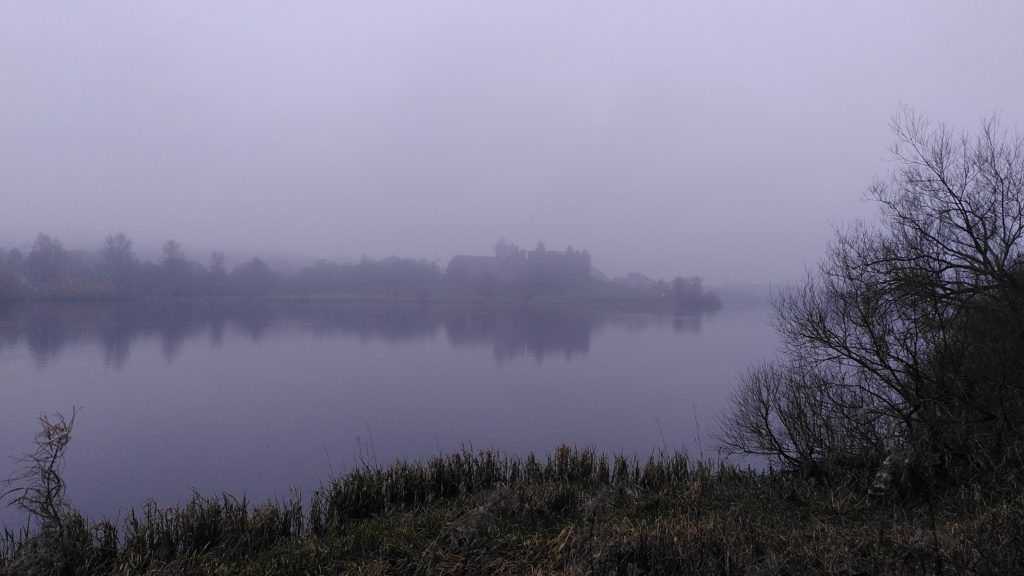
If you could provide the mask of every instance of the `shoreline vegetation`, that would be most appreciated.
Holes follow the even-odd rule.
[[[991,485],[975,483],[925,495],[870,493],[868,477],[829,481],[775,470],[756,471],[731,464],[692,460],[682,453],[657,453],[645,460],[561,446],[546,457],[509,457],[493,451],[465,450],[419,462],[397,462],[385,468],[367,464],[331,480],[310,495],[256,504],[228,495],[196,496],[180,506],[160,507],[153,503],[124,514],[120,522],[86,520],[66,499],[60,468],[73,421],[45,417],[35,453],[27,456],[25,469],[9,486],[8,499],[31,515],[30,525],[18,530],[5,529],[0,541],[0,574],[856,574],[1011,573],[1024,564],[1024,495],[1018,478]]]

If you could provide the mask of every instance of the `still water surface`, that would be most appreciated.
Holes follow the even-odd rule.
[[[15,467],[12,458],[28,450],[41,412],[80,410],[65,468],[71,500],[89,516],[114,516],[151,498],[162,504],[178,504],[195,490],[208,494],[226,491],[255,500],[287,496],[292,486],[308,492],[331,475],[364,461],[383,465],[398,459],[421,459],[466,445],[518,454],[550,452],[561,443],[644,456],[657,449],[679,449],[714,456],[712,433],[739,375],[750,363],[773,355],[777,341],[764,308],[729,308],[705,317],[679,317],[561,308],[318,303],[238,304],[55,304],[0,307],[0,477],[7,477]],[[10,510],[0,516],[11,524]]]

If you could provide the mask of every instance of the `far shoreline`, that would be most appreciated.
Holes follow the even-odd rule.
[[[713,306],[680,306],[668,299],[634,298],[605,298],[558,296],[545,296],[528,299],[508,297],[483,298],[457,295],[424,297],[406,294],[325,293],[321,294],[285,294],[176,297],[157,296],[123,297],[33,297],[9,299],[0,299],[0,305],[49,304],[217,304],[264,303],[268,304],[285,303],[323,303],[380,305],[384,304],[449,305],[520,307],[583,307],[608,311],[642,312],[678,315],[708,315],[727,307],[720,303]]]

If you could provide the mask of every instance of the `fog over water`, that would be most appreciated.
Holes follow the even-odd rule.
[[[68,3],[4,0],[0,2],[0,528],[23,526],[28,509],[6,506],[19,480],[46,414],[76,414],[73,439],[60,465],[70,504],[93,518],[122,516],[148,501],[174,506],[194,494],[230,493],[257,502],[311,490],[357,465],[385,466],[470,449],[545,455],[566,444],[641,459],[660,451],[765,468],[771,456],[806,475],[851,471],[849,478],[883,478],[886,503],[916,474],[889,473],[923,445],[928,461],[970,470],[1008,460],[1020,444],[1020,283],[1020,209],[1002,189],[1022,181],[1018,149],[995,146],[946,166],[948,156],[921,118],[975,131],[980,119],[1024,134],[1024,2],[936,0],[837,2],[799,1],[429,0],[106,0]],[[904,213],[886,223],[900,241],[886,244],[867,225],[833,253],[830,279],[779,305],[790,314],[775,322],[765,295],[814,271],[839,228],[878,217],[864,191],[897,169],[922,165],[964,175],[961,188],[985,200],[966,209],[959,190],[917,205],[930,181],[907,169],[891,189]],[[900,113],[913,151],[894,161],[891,119]]]
[[[497,237],[590,249],[596,268],[615,275],[637,270],[656,277],[700,274],[710,283],[792,280],[821,256],[833,224],[872,214],[859,198],[874,176],[886,174],[887,122],[903,103],[955,124],[972,127],[980,116],[999,110],[1010,123],[1024,116],[1024,77],[1013,68],[1024,57],[1024,9],[1019,2],[620,2],[588,1],[407,2],[119,1],[63,3],[12,0],[0,3],[0,243],[26,245],[39,230],[58,236],[69,247],[97,248],[107,233],[123,229],[145,256],[173,237],[202,262],[211,249],[225,250],[236,263],[257,253],[273,257],[353,259],[399,255],[445,262],[454,253],[487,253]]]
[[[510,454],[547,454],[562,444],[645,457],[658,450],[685,450],[694,455],[715,456],[712,437],[741,367],[774,354],[776,342],[764,308],[730,308],[707,315],[676,316],[610,312],[586,307],[524,308],[518,306],[467,304],[450,305],[319,303],[60,303],[0,305],[0,478],[17,468],[12,458],[30,447],[39,414],[80,408],[64,471],[73,503],[92,517],[109,516],[152,499],[166,506],[187,499],[194,488],[207,495],[228,491],[258,502],[300,488],[307,494],[323,480],[365,462],[385,465],[399,459],[420,460],[467,446]],[[16,525],[18,512],[0,507],[0,525]]]

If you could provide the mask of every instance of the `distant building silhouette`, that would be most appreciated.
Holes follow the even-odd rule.
[[[475,286],[496,287],[502,285],[543,286],[563,285],[585,281],[591,277],[591,256],[587,250],[578,251],[569,246],[564,252],[547,250],[542,242],[535,249],[527,251],[507,242],[502,238],[495,246],[495,256],[457,255],[452,258],[447,267],[446,273],[450,280],[460,284]]]

